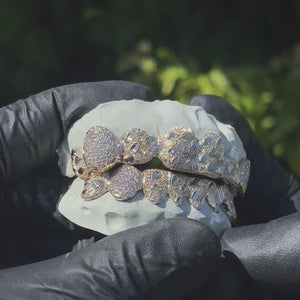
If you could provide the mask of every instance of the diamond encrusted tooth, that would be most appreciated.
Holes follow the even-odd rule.
[[[71,153],[72,167],[76,175],[85,181],[82,196],[83,200],[92,200],[101,196],[108,191],[119,201],[125,201],[135,196],[139,190],[143,190],[145,198],[149,199],[153,204],[158,204],[163,200],[171,199],[178,207],[188,200],[195,209],[199,209],[207,202],[214,212],[218,212],[221,208],[231,220],[236,219],[236,213],[233,198],[239,192],[245,193],[250,173],[250,161],[246,159],[241,160],[240,152],[233,147],[229,145],[223,134],[208,133],[199,140],[195,137],[191,128],[183,126],[178,126],[170,130],[163,136],[157,139],[149,135],[142,129],[134,128],[124,133],[120,140],[109,130],[101,126],[94,126],[85,135],[83,148],[74,148]],[[153,157],[158,157],[165,166],[172,170],[206,176],[215,179],[221,178],[226,184],[220,184],[209,179],[183,175],[159,169],[147,169],[143,173],[130,165],[148,163]],[[111,172],[105,172],[118,163],[125,163]]]
[[[167,168],[178,171],[193,173],[197,172],[198,161],[198,157],[200,149],[198,139],[194,136],[193,132],[190,128],[183,126],[179,126],[170,130],[163,136],[158,140],[158,144],[159,150],[158,157]]]
[[[103,172],[113,167],[116,163],[120,162],[121,158],[121,148],[119,140],[111,131],[104,127],[100,126],[96,126],[89,129],[84,138],[83,148],[84,152],[84,160],[88,168],[95,169],[100,172]]]
[[[219,188],[215,182],[211,181],[210,180],[208,184],[209,188],[208,193],[207,202],[209,205],[214,211],[214,212],[218,212],[219,211],[219,207],[223,200],[223,197],[220,201],[221,192]]]
[[[154,204],[158,204],[162,201],[168,199],[169,195],[169,183],[170,175],[171,173],[167,171],[158,169],[148,169],[143,172],[143,192],[146,199],[147,199]]]
[[[228,198],[226,198],[221,205],[220,205],[223,210],[227,216],[228,216],[231,221],[234,221],[237,217],[237,215],[234,203],[232,199]]]
[[[112,172],[109,182],[108,187],[109,191],[115,199],[119,201],[123,201],[128,200],[132,198],[136,195],[138,191],[142,190],[143,186],[143,178],[142,174],[139,170],[132,166],[126,165],[122,165]]]
[[[215,133],[207,133],[199,140],[200,150],[199,157],[198,172],[210,177],[215,178],[220,178],[221,176],[220,171],[219,173],[220,168],[224,165],[223,156],[224,158],[225,137],[222,136]]]
[[[222,194],[220,200],[221,202],[220,206],[225,213],[230,219],[232,221],[236,219],[236,212],[235,205],[234,205],[232,192],[230,190],[228,186],[224,185],[223,185],[218,188],[222,191]]]
[[[202,208],[207,200],[209,189],[209,180],[203,179],[195,178],[191,183],[189,187],[189,201],[193,206],[194,208],[198,210]]]
[[[169,197],[177,206],[181,206],[184,202],[189,200],[189,186],[193,178],[188,176],[175,174],[172,174],[169,182]]]
[[[134,128],[129,130],[122,135],[120,140],[122,144],[123,148],[123,157],[122,162],[128,164],[143,164],[148,162],[157,155],[157,142],[155,138],[147,134],[147,132],[141,129]]]
[[[81,196],[84,200],[93,200],[100,197],[108,191],[108,184],[107,180],[108,178],[107,174],[103,175],[98,173],[89,172],[89,178],[85,180],[84,186],[82,191]]]
[[[201,148],[201,152],[202,154],[207,153],[212,156],[217,157],[222,157],[224,154],[224,152],[225,138],[221,135],[214,133],[206,133],[199,141],[200,146]]]
[[[241,160],[239,167],[237,176],[237,180],[236,180],[240,187],[242,191],[243,194],[244,192],[245,194],[248,183],[250,172],[250,161],[246,159],[242,161]]]
[[[76,147],[72,149],[71,154],[71,165],[75,175],[82,179],[86,179],[88,176],[88,172],[90,171],[87,167],[84,160],[83,155],[83,149],[79,147]]]

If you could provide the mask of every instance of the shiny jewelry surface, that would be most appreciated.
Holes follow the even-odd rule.
[[[225,136],[213,132],[205,134],[202,138],[198,139],[189,127],[179,126],[172,128],[162,136],[158,137],[149,136],[146,131],[136,128],[130,129],[123,134],[119,140],[109,129],[101,126],[96,126],[89,129],[84,138],[83,148],[75,147],[71,152],[72,167],[76,175],[85,181],[83,191],[81,195],[84,200],[91,200],[99,197],[109,191],[117,201],[127,200],[135,196],[139,191],[143,191],[145,197],[154,204],[158,204],[165,199],[171,199],[178,207],[187,201],[196,209],[201,209],[205,200],[216,213],[220,208],[233,220],[236,216],[233,199],[237,193],[243,194],[246,190],[250,169],[250,163],[248,159],[239,160],[235,149],[228,146]],[[166,168],[178,172],[184,172],[185,175],[165,170],[151,169],[141,172],[133,166],[147,163],[154,158],[158,158]],[[222,183],[215,183],[215,179],[220,179]]]
[[[133,166],[127,165],[121,165],[112,172],[102,173],[102,174],[91,172],[89,176],[85,181],[81,196],[84,200],[89,201],[100,197],[108,192],[118,201],[125,201],[134,197],[138,192],[142,192],[147,200],[158,206],[161,202],[169,200],[173,201],[175,205],[179,207],[186,202],[191,204],[197,211],[203,207],[205,202],[209,205],[214,212],[218,212],[221,208],[232,221],[236,218],[236,213],[233,201],[234,193],[224,184],[217,184],[212,180],[178,174],[173,172],[159,169],[148,169],[142,172],[137,169]]]

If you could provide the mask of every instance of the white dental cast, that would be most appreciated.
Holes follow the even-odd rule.
[[[139,100],[123,100],[105,103],[100,105],[77,121],[70,130],[67,137],[58,151],[60,168],[63,174],[70,177],[74,176],[71,166],[70,155],[71,149],[83,144],[83,138],[90,127],[100,125],[107,128],[119,137],[126,131],[133,128],[139,128],[144,130],[149,134],[157,137],[163,135],[171,128],[179,125],[191,128],[198,139],[209,133],[213,132],[217,134],[222,133],[227,139],[225,152],[232,148],[236,149],[235,158],[239,161],[246,158],[242,143],[233,127],[219,122],[212,116],[206,113],[201,107],[187,106],[174,101],[166,100],[162,101],[146,102]],[[221,208],[218,213],[213,212],[206,202],[200,210],[196,210],[187,202],[178,208],[172,201],[165,201],[158,205],[154,205],[144,197],[143,193],[139,192],[135,197],[125,202],[116,201],[112,195],[108,193],[99,198],[92,201],[84,201],[80,196],[84,182],[77,177],[70,188],[60,201],[58,210],[67,218],[76,224],[108,235],[113,233],[149,223],[155,220],[176,217],[189,217],[207,225],[219,236],[230,227],[230,221]]]

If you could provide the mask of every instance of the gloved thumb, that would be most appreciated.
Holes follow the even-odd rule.
[[[112,235],[86,247],[56,258],[33,264],[0,271],[0,288],[1,298],[10,299],[177,299],[194,289],[206,280],[215,268],[219,260],[220,252],[220,244],[218,239],[212,231],[197,221],[182,218],[159,221]]]

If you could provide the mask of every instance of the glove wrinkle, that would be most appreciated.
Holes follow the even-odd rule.
[[[99,236],[99,234],[76,226],[70,227],[70,223],[65,222],[55,213],[57,204],[61,194],[65,192],[71,180],[61,175],[58,168],[55,150],[66,132],[75,120],[101,103],[112,100],[137,98],[152,101],[152,94],[149,88],[141,85],[122,81],[108,81],[106,82],[80,83],[51,89],[37,94],[0,109],[0,205],[1,211],[0,226],[1,236],[5,243],[3,243],[0,259],[0,267],[10,267],[56,256],[71,250],[77,239],[89,238],[92,234]],[[62,224],[73,231],[64,229],[58,222]],[[20,245],[23,251],[19,251]],[[53,218],[54,213],[57,219]]]
[[[200,223],[186,218],[179,218],[154,222],[146,225],[109,236],[97,242],[63,256],[33,264],[0,271],[0,293],[10,299],[124,299],[179,299],[196,287],[202,284],[215,269],[220,255],[220,244],[218,239],[212,231]]]
[[[260,284],[276,289],[290,291],[296,291],[300,292],[300,242],[299,238],[300,228],[300,212],[288,216],[282,217],[264,224],[243,226],[228,230],[223,236],[221,241],[224,255],[228,252],[237,257],[241,262],[247,272],[253,280]]]
[[[245,225],[250,224],[258,224],[229,229],[222,237],[222,246],[225,264],[221,264],[211,280],[222,278],[223,273],[227,274],[232,273],[236,279],[226,281],[231,291],[235,291],[235,295],[228,295],[234,299],[299,299],[300,271],[299,259],[300,255],[300,244],[299,240],[300,232],[300,186],[297,180],[279,164],[271,156],[262,146],[252,132],[248,124],[241,114],[222,98],[211,95],[201,95],[191,99],[191,104],[201,106],[220,121],[231,125],[235,128],[241,139],[251,164],[250,176],[247,190],[242,200],[236,202],[239,224]],[[225,295],[225,300],[227,295],[224,279],[215,282],[216,290]]]
[[[66,132],[73,123],[76,120],[86,113],[100,104],[111,100],[130,99],[136,98],[148,101],[153,100],[151,90],[147,87],[129,82],[115,81],[84,83],[65,86],[51,89],[18,101],[13,104],[0,108],[0,122],[1,127],[0,132],[0,178],[5,182],[18,178],[41,165],[54,155],[57,148],[64,136]]]
[[[287,215],[295,211],[300,211],[300,186],[297,181],[291,173],[289,177],[288,192],[285,198],[284,196],[279,203],[280,207],[280,211],[281,213],[278,217],[282,216]]]
[[[73,246],[73,252],[78,250],[81,249],[82,249],[89,246],[90,244],[91,246],[94,242],[94,237],[89,238],[91,239],[87,239],[79,240],[76,245]]]
[[[58,96],[56,91],[54,89],[51,93],[51,97],[52,103],[53,111],[56,116],[56,121],[58,124],[58,128],[60,131],[60,136],[65,136],[63,135],[67,132],[67,128],[65,126],[65,124],[63,118],[61,114],[61,111],[58,105],[59,101],[59,96]]]
[[[208,95],[204,94],[193,97],[188,104],[195,106],[201,106],[208,113],[214,116],[218,120],[226,124],[233,126],[236,130],[240,138],[243,143],[245,149],[247,149],[249,144],[252,137],[252,132],[250,127],[247,121],[243,118],[241,116],[233,106],[232,106],[222,98],[214,95]]]
[[[212,114],[215,118],[224,123],[232,125],[236,130],[243,143],[247,156],[251,163],[250,178],[249,177],[248,187],[243,200],[236,203],[236,206],[239,217],[240,223],[245,224],[261,223],[289,214],[296,212],[300,207],[300,193],[295,193],[299,187],[299,183],[293,178],[291,184],[291,178],[289,173],[280,165],[276,162],[268,152],[264,150],[262,146],[252,132],[247,122],[236,109],[220,97],[212,95],[200,95],[191,99],[190,104],[203,107],[207,113]]]

